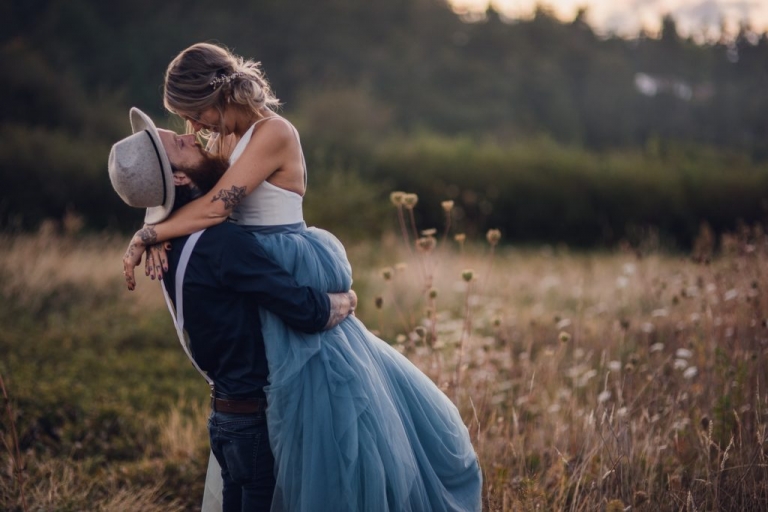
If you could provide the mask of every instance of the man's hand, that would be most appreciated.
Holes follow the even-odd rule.
[[[357,295],[352,289],[348,292],[342,293],[332,293],[328,294],[331,305],[329,319],[325,327],[326,330],[335,327],[350,315],[354,313],[357,303]]]

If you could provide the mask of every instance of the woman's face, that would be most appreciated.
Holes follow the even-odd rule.
[[[221,125],[221,115],[219,110],[213,107],[211,107],[203,111],[188,114],[181,117],[190,122],[195,132],[205,129],[215,132],[219,132]]]
[[[194,134],[179,135],[170,130],[158,129],[158,133],[169,160],[172,165],[178,168],[194,168],[200,166],[205,160],[203,149],[197,141]]]

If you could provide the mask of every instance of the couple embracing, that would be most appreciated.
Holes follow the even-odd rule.
[[[157,129],[149,118],[135,108],[130,112],[134,134],[113,146],[108,169],[114,188],[129,205],[147,208],[145,227],[134,235],[123,260],[128,288],[135,288],[134,271],[145,252],[147,273],[161,278],[183,347],[212,388],[212,411],[208,422],[212,452],[203,507],[207,511],[480,511],[482,476],[467,430],[455,406],[422,372],[386,343],[374,336],[353,315],[357,297],[350,291],[352,271],[341,243],[327,231],[305,227],[302,210],[307,173],[298,133],[289,122],[274,112],[278,102],[257,63],[241,58],[214,44],[196,44],[180,53],[167,68],[164,91],[165,108],[185,119],[192,131],[209,136],[207,148],[197,145],[195,134],[181,135]]]

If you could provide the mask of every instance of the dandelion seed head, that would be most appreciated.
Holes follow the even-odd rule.
[[[493,246],[497,245],[500,240],[501,236],[501,234],[500,230],[496,229],[491,229],[487,232],[486,237],[487,241]]]
[[[454,206],[454,201],[451,200],[441,201],[441,207],[446,213],[451,212]]]
[[[416,242],[418,250],[425,252],[430,252],[435,248],[436,244],[436,239],[432,236],[427,236],[419,238]]]
[[[610,370],[614,372],[618,372],[620,371],[622,367],[621,362],[616,360],[612,360],[607,365]]]
[[[390,193],[390,201],[391,201],[393,205],[398,206],[398,207],[403,205],[404,195],[405,197],[406,193],[401,191],[395,191]]]
[[[403,196],[402,201],[403,205],[408,209],[413,209],[418,202],[418,195],[413,193],[408,193]]]
[[[454,236],[454,240],[460,244],[462,244],[464,243],[466,239],[466,235],[462,233],[458,234],[457,234]]]
[[[603,403],[610,399],[611,395],[611,391],[605,390],[599,394],[597,398],[598,402],[602,404]]]

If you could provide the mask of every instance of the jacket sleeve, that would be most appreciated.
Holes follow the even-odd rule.
[[[238,227],[233,226],[220,247],[220,262],[218,269],[220,283],[224,288],[236,293],[248,294],[261,306],[277,315],[290,327],[296,330],[309,333],[321,331],[327,324],[330,314],[330,300],[327,294],[313,288],[299,285],[291,275],[271,259],[254,237]]]

